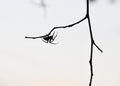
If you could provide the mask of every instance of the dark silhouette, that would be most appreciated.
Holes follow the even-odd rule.
[[[57,43],[53,43],[53,42],[57,36],[57,34],[56,36],[54,31],[52,35],[51,34],[47,34],[43,36],[33,37],[27,37],[27,36],[24,38],[29,38],[33,39],[42,38],[42,41],[46,43],[56,44]]]
[[[40,38],[44,39],[46,43],[48,43],[55,44],[53,42],[55,39],[57,35],[54,37],[53,38],[54,34],[53,32],[53,35],[51,35],[54,30],[57,29],[65,28],[69,28],[80,23],[85,20],[89,21],[88,22],[89,29],[91,42],[91,46],[89,47],[91,47],[90,54],[89,65],[90,63],[90,70],[91,74],[90,75],[90,79],[89,86],[91,86],[93,78],[93,66],[92,62],[93,56],[93,46],[94,46],[101,52],[103,52],[98,46],[95,42],[93,36],[91,24],[89,12],[89,7],[90,3],[89,2],[91,1],[87,0],[86,1],[86,13],[85,17],[80,20],[76,22],[65,26],[61,26],[55,27],[52,29],[51,30],[47,35],[40,36],[36,37],[27,37],[27,36],[24,38],[28,38],[35,39]],[[93,1],[95,0],[90,0]]]

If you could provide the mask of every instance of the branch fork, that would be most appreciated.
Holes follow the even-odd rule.
[[[55,38],[53,37],[54,35],[51,36],[51,33],[56,29],[58,29],[65,28],[63,29],[68,28],[73,27],[73,26],[78,24],[87,19],[88,21],[89,30],[90,34],[91,44],[90,57],[89,63],[90,65],[90,71],[91,75],[90,73],[90,79],[89,86],[91,86],[93,78],[93,66],[92,62],[93,58],[93,45],[101,52],[103,52],[95,42],[93,36],[91,24],[89,12],[89,0],[86,0],[86,10],[87,8],[86,12],[86,16],[80,20],[74,23],[64,26],[53,27],[53,29],[51,29],[49,33],[45,35],[36,37],[30,37],[26,36],[25,38],[35,39],[40,38],[44,39],[46,42],[47,43],[55,44],[51,42],[55,41],[53,40],[58,36],[55,36]]]

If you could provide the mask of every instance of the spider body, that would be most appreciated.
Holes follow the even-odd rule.
[[[46,43],[56,44],[57,43],[53,43],[53,42],[57,36],[56,34],[55,36],[55,32],[51,35],[48,34],[42,37],[42,41]]]

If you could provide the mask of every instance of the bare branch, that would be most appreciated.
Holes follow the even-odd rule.
[[[99,51],[103,52],[96,44],[94,41],[92,30],[90,18],[89,11],[89,0],[86,0],[87,8],[86,13],[87,11],[86,15],[88,20],[89,29],[91,41],[91,45],[90,58],[89,62],[90,66],[90,73],[91,71],[90,79],[89,86],[91,86],[93,78],[93,62],[92,64],[93,56],[93,45],[95,45]]]
[[[31,37],[25,36],[25,38],[34,39],[40,38],[45,37],[43,36]]]
[[[89,0],[86,0],[86,16],[82,19],[77,22],[70,24],[71,25],[61,26],[55,27],[52,29],[51,30],[47,35],[35,37],[26,37],[24,38],[29,38],[33,39],[40,38],[44,39],[46,43],[51,43],[52,45],[52,43],[56,37],[54,37],[52,36],[54,35],[50,36],[52,32],[56,29],[67,28],[73,27],[73,26],[78,24],[85,20],[86,18],[88,21],[89,31],[90,35],[91,43],[90,58],[89,62],[90,66],[90,74],[91,72],[90,77],[89,86],[91,86],[93,78],[93,66],[92,62],[93,58],[93,45],[95,45],[95,46],[99,51],[103,52],[98,46],[95,42],[93,36],[91,24],[89,12],[89,3],[90,5]],[[93,0],[92,0],[90,1],[95,1]]]
[[[103,50],[101,50],[95,42],[93,43],[97,49],[101,52],[103,52]]]
[[[80,23],[86,19],[87,17],[85,15],[85,17],[77,22],[64,26],[61,26],[55,27],[47,34],[52,34],[50,33],[56,29],[65,28],[69,28]]]

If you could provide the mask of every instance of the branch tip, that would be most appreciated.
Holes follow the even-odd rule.
[[[99,47],[95,42],[93,43],[98,50],[102,53],[103,53],[103,50],[99,48]]]

